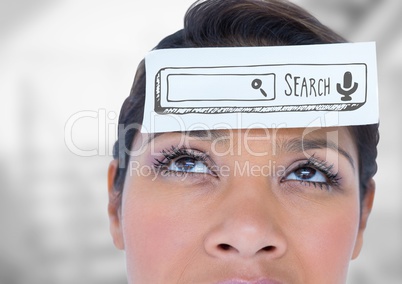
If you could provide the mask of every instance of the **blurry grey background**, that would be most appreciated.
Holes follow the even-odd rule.
[[[0,0],[0,226],[0,284],[27,283],[125,283],[124,254],[114,248],[108,230],[106,173],[114,140],[119,110],[130,89],[137,65],[144,55],[163,37],[181,28],[183,15],[193,0],[148,1],[130,0]],[[351,263],[349,284],[402,283],[402,212],[401,208],[402,196],[398,181],[402,136],[399,124],[402,118],[400,88],[402,69],[402,0],[293,0],[351,41],[377,41],[381,121],[381,139],[379,150],[376,200],[365,237],[365,243],[361,256]],[[86,116],[72,125],[71,141],[65,141],[65,127],[71,116],[86,110]],[[72,142],[81,149],[94,150],[96,155],[85,157],[73,154],[65,145]]]

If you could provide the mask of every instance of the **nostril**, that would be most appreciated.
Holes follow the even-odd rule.
[[[219,248],[222,250],[227,251],[231,249],[232,247],[228,244],[226,244],[222,243],[224,244],[219,244],[218,247]]]
[[[260,250],[262,251],[271,252],[275,250],[275,246],[267,246],[265,247],[264,247]]]

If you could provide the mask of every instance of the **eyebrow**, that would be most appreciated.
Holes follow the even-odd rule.
[[[210,131],[204,130],[193,130],[195,131],[191,131],[183,132],[182,131],[170,132],[171,133],[182,134],[192,138],[205,139],[210,139],[213,141],[219,139],[220,139],[220,143],[221,142],[226,142],[231,138],[228,134],[227,130],[214,130]],[[155,133],[153,134],[147,139],[146,144],[148,144],[158,137],[164,134],[167,134],[164,132],[160,132],[162,133]]]
[[[339,153],[346,158],[355,170],[355,165],[354,160],[350,154],[345,150],[331,140],[323,139],[316,139],[296,138],[293,139],[287,140],[279,142],[279,148],[288,152],[302,152],[307,150],[318,149],[322,149],[326,148],[331,149]]]
[[[323,139],[319,139],[295,138],[293,139],[288,139],[281,141],[277,142],[279,145],[279,149],[288,152],[294,152],[292,153],[302,152],[308,150],[318,149],[322,149],[326,148],[331,149],[341,154],[348,160],[354,170],[355,166],[354,160],[350,154],[345,150],[331,140]],[[226,130],[215,130],[211,131],[203,130],[197,130],[195,131],[190,131],[184,132],[178,131],[169,133],[174,133],[186,135],[186,136],[201,139],[205,139],[207,138],[213,140],[222,139],[219,141],[224,143],[230,140],[230,136]],[[167,133],[163,132],[161,133],[155,133],[150,136],[146,142],[148,144],[158,137]]]

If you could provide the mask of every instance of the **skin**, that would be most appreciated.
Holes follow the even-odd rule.
[[[222,132],[212,135],[193,137],[179,133],[164,133],[153,138],[148,134],[138,134],[131,149],[137,152],[130,160],[132,166],[127,173],[122,196],[118,197],[113,187],[113,181],[118,161],[112,161],[109,167],[109,212],[111,233],[116,247],[126,251],[127,269],[129,283],[315,283],[345,283],[349,261],[359,255],[363,239],[363,234],[374,197],[374,182],[371,181],[360,210],[358,164],[357,151],[347,128],[327,128],[323,129],[235,130]],[[198,170],[207,172],[186,174],[173,167],[184,160],[180,157],[157,170],[152,167],[157,160],[165,161],[165,156],[161,152],[170,150],[172,146],[189,148],[198,153],[207,153],[208,159],[197,164]],[[307,166],[313,179],[300,181],[296,171],[311,158],[317,163]],[[320,169],[312,170],[318,162],[331,170],[337,176],[331,181]],[[239,174],[245,165],[249,170]]]

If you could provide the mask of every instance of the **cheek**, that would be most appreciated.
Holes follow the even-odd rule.
[[[359,223],[359,211],[351,208],[351,210],[346,210],[342,213],[338,212],[333,214],[329,214],[322,217],[318,217],[307,224],[304,230],[303,238],[298,240],[299,245],[299,255],[303,260],[305,264],[309,264],[310,268],[309,271],[315,273],[309,277],[312,279],[340,279],[340,282],[345,281],[349,262],[351,258],[357,235]]]
[[[127,263],[127,270],[130,278],[137,283],[158,283],[159,279],[169,279],[166,277],[175,277],[171,274],[180,271],[179,267],[185,267],[189,257],[186,258],[196,246],[197,234],[191,224],[198,221],[187,218],[193,214],[184,214],[182,210],[178,211],[179,206],[168,205],[175,203],[164,200],[159,202],[154,199],[150,202],[143,198],[127,197],[132,201],[128,201],[123,212],[123,231]]]

